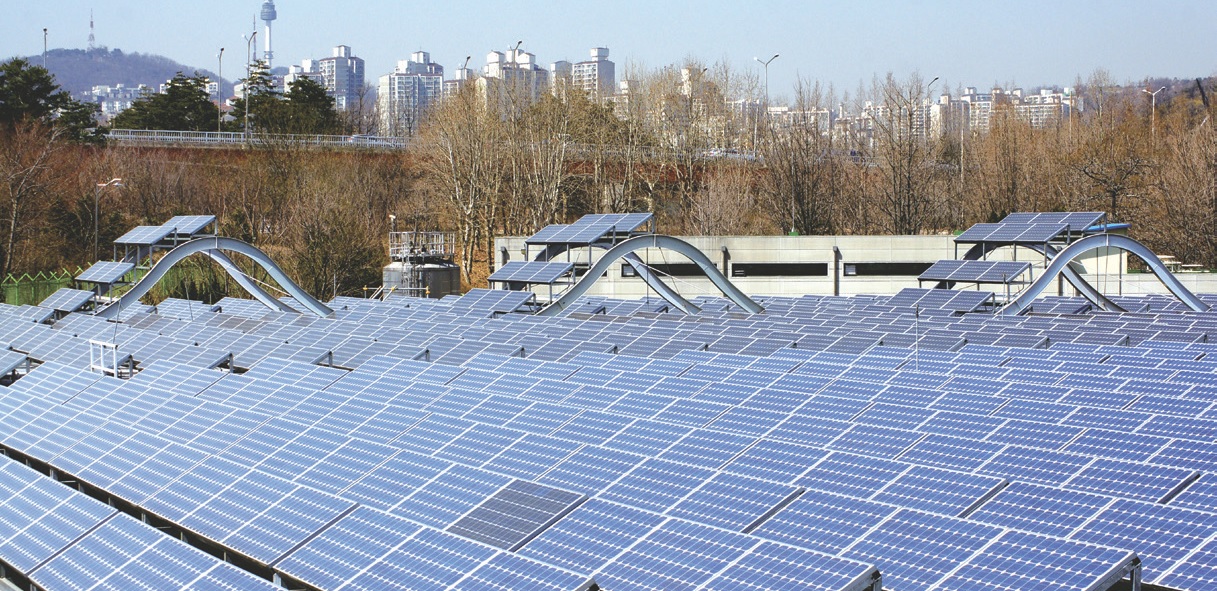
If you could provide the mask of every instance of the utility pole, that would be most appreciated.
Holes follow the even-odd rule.
[[[245,107],[243,134],[248,142],[249,130],[249,107],[251,96],[250,89],[251,59],[252,45],[256,37],[257,32],[255,24],[255,30],[247,37],[243,36],[247,42],[247,56],[246,67],[247,73],[243,88],[243,95]]]
[[[43,29],[44,37],[44,41],[43,62],[44,70],[47,69],[47,51],[48,53],[47,47],[48,29],[44,27]]]

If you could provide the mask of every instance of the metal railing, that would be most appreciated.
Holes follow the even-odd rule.
[[[126,145],[201,146],[223,146],[288,144],[334,148],[348,148],[402,150],[409,146],[406,138],[365,135],[315,135],[224,132],[113,129],[108,132],[108,141]]]

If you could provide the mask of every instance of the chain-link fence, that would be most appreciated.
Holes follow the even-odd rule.
[[[0,282],[5,303],[15,305],[37,305],[58,289],[72,286],[73,278],[84,271],[80,267],[75,270],[65,269],[60,271],[42,272],[33,275],[25,274],[18,276],[10,274]]]

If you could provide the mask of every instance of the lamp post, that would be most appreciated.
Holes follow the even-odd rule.
[[[775,54],[767,60],[760,60],[758,56],[753,59],[764,66],[765,87],[765,112],[768,116],[769,100],[769,92],[768,69],[770,63],[779,57],[779,54]]]
[[[222,132],[222,124],[223,114],[222,109],[223,99],[222,84],[223,86],[222,75],[222,59],[224,51],[224,47],[221,47],[217,57],[218,61],[217,80],[217,108],[218,112],[217,123],[217,132]]]
[[[1162,87],[1152,92],[1147,89],[1140,89],[1145,93],[1151,95],[1151,140],[1156,146],[1156,95],[1166,89]]]
[[[931,95],[933,85],[940,79],[936,76],[926,86],[926,98]],[[927,138],[928,127],[927,122],[923,116],[922,128],[923,143]],[[925,105],[919,105],[918,108],[922,108]],[[924,96],[921,100],[924,100]],[[922,111],[922,112],[924,116],[924,111]]]
[[[43,29],[44,37],[44,41],[43,62],[44,70],[47,69],[47,47],[48,29],[44,27]]]
[[[247,42],[247,56],[246,67],[247,73],[243,88],[243,95],[245,106],[245,110],[243,130],[243,135],[248,139],[249,131],[249,105],[251,97],[250,88],[251,64],[251,59],[252,44],[256,37],[257,31],[255,30],[247,37],[243,35]]]
[[[94,229],[93,260],[95,263],[98,259],[99,211],[99,200],[101,191],[107,187],[120,187],[124,186],[121,178],[113,178],[106,182],[97,184],[95,188],[94,211],[93,221]]]

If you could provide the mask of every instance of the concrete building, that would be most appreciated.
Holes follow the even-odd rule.
[[[350,46],[340,45],[334,48],[331,57],[313,60],[307,59],[302,61],[299,71],[293,75],[312,77],[322,83],[328,93],[335,101],[335,106],[339,111],[358,110],[361,106],[361,101],[365,94],[365,83],[364,60],[353,55]]]
[[[428,109],[440,99],[444,91],[443,66],[432,61],[428,52],[419,51],[412,54],[410,59],[399,61],[394,72],[380,77],[377,96],[380,109],[380,134],[387,136],[409,136],[416,132]]]
[[[83,101],[97,104],[100,108],[102,121],[107,121],[130,107],[134,101],[151,92],[150,88],[146,85],[141,84],[132,88],[122,84],[117,84],[112,86],[104,85],[93,86],[91,90],[86,93],[81,93],[79,97]]]
[[[615,67],[614,62],[608,60],[609,48],[597,47],[590,50],[590,60],[579,62],[570,66],[570,78],[572,87],[583,91],[593,100],[603,100],[612,95],[616,86]]]
[[[488,102],[497,102],[504,111],[519,112],[540,98],[541,94],[549,89],[549,72],[537,63],[535,55],[518,49],[514,49],[507,52],[494,51],[487,54],[487,62],[484,68],[483,77],[478,79],[478,84],[483,91]]]
[[[680,237],[700,250],[722,270],[740,290],[751,295],[824,295],[893,294],[904,288],[921,286],[916,278],[932,264],[943,259],[955,259],[967,249],[957,248],[952,235],[882,236],[708,236]],[[1166,293],[1165,288],[1152,273],[1127,273],[1127,255],[1113,248],[1111,252],[1101,249],[1077,260],[1080,275],[1108,294]],[[677,286],[684,297],[720,294],[710,281],[687,258],[657,249],[646,249],[635,253],[649,266],[674,279],[664,281]],[[655,296],[623,260],[598,281],[587,295],[631,298]],[[525,260],[525,245],[522,237],[495,239],[496,268],[509,262]],[[1206,273],[1180,273],[1179,279],[1197,294],[1217,291],[1217,275]],[[1012,247],[1003,247],[989,253],[988,260],[1027,260],[1032,263],[1031,277],[1039,277],[1043,269],[1043,259],[1028,259],[1025,249],[1015,255]],[[587,268],[588,248],[575,248],[568,253],[577,270]],[[987,284],[980,289],[997,292],[1000,300],[1005,300],[1004,287]],[[1063,295],[1075,295],[1069,283],[1063,283]],[[537,293],[546,296],[548,286],[539,286]],[[535,256],[539,250],[534,245],[528,255]],[[1023,286],[1011,285],[1012,294]],[[567,253],[557,260],[567,261]]]

